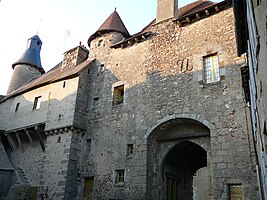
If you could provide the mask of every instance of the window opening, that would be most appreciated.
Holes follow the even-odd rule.
[[[94,99],[93,97],[92,109],[93,111],[98,109],[99,107],[99,97],[95,97]]]
[[[99,72],[103,72],[105,69],[105,68],[104,64],[101,64],[99,68]]]
[[[213,55],[210,55],[203,58],[204,77],[204,79],[206,84],[214,82],[220,81],[219,66],[219,59],[217,54]]]
[[[15,112],[17,112],[19,108],[20,104],[21,103],[17,103],[15,108]]]
[[[127,156],[133,155],[133,144],[127,144]]]
[[[241,184],[231,184],[233,185],[229,185],[229,200],[242,200],[244,199],[243,195],[243,191],[242,186]]]
[[[123,103],[124,97],[124,85],[119,85],[121,86],[114,87],[113,100],[113,105],[118,105]]]
[[[87,154],[89,157],[91,153],[91,139],[87,139],[89,140],[86,140],[86,143],[85,154]]]
[[[100,47],[103,41],[102,39],[97,42],[97,47]]]
[[[120,183],[124,183],[124,170],[116,170],[116,174],[115,183],[119,184]]]
[[[34,103],[33,106],[33,110],[35,110],[40,109],[41,101],[41,96],[37,96],[39,97],[35,97]]]
[[[64,81],[63,83],[63,87],[64,89],[66,85],[66,81]]]
[[[51,92],[49,92],[48,96],[48,100],[52,99],[51,98]]]

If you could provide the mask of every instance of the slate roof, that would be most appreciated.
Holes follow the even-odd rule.
[[[36,89],[36,88],[66,79],[72,78],[78,76],[80,72],[95,60],[96,59],[90,59],[92,60],[87,60],[78,65],[77,65],[72,68],[66,68],[62,69],[61,67],[61,63],[60,63],[46,73],[41,76],[22,86],[5,97],[2,101],[4,101],[11,97],[24,93],[30,90]]]
[[[40,56],[40,51],[42,43],[38,35],[34,35],[34,36],[28,39],[28,42],[31,42],[30,46],[27,48],[21,57],[18,61],[12,64],[12,66],[13,70],[15,66],[21,64],[25,64],[30,65],[36,68],[42,73],[44,73],[45,72],[43,68],[42,68]]]
[[[114,32],[113,31],[121,33],[126,38],[130,36],[129,32],[128,31],[120,17],[116,10],[116,8],[114,11],[105,21],[94,34],[91,35],[88,40],[88,44],[90,47],[90,42],[97,37],[104,33],[110,32]]]

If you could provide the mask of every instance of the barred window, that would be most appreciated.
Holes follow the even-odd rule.
[[[210,55],[203,58],[204,77],[204,79],[206,84],[215,82],[220,81],[219,64],[219,59],[217,54],[213,54],[215,55]]]
[[[118,183],[116,184],[120,183],[124,183],[124,170],[116,170],[116,174],[115,183]]]
[[[229,186],[229,200],[242,200],[244,199],[242,185],[240,184],[232,184],[230,185]]]

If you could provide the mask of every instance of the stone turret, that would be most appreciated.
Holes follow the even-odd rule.
[[[39,77],[45,72],[41,65],[40,52],[42,44],[42,42],[39,37],[39,36],[36,35],[28,39],[27,48],[20,59],[12,65],[13,70],[14,69],[7,93],[8,94],[9,94],[15,90],[22,86],[28,82],[38,77]]]
[[[105,20],[105,21],[96,32],[89,37],[88,42],[88,46],[90,46],[91,41],[103,35],[108,33],[110,34],[114,33],[114,38],[110,41],[112,45],[120,41],[124,38],[128,38],[130,35],[125,26],[119,15],[116,10]]]
[[[156,23],[162,22],[162,21],[173,18],[176,19],[178,16],[178,1],[176,0],[158,0],[157,3],[157,10]]]

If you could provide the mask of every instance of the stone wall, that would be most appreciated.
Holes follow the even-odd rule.
[[[214,15],[180,28],[176,23],[170,20],[156,25],[152,28],[153,35],[147,41],[132,44],[125,48],[109,48],[114,34],[106,34],[92,41],[91,45],[101,41],[103,46],[96,48],[92,48],[89,57],[96,57],[96,64],[91,71],[92,81],[89,86],[91,102],[95,96],[99,97],[99,108],[89,115],[89,127],[88,132],[92,140],[92,151],[96,168],[95,181],[99,183],[104,175],[110,175],[113,185],[107,189],[112,199],[116,195],[126,199],[133,189],[139,189],[139,195],[147,193],[147,199],[164,199],[161,169],[161,164],[168,151],[161,149],[166,153],[160,155],[158,160],[147,160],[148,151],[147,143],[155,127],[161,125],[163,119],[182,118],[187,118],[198,121],[210,129],[209,139],[210,143],[208,171],[209,181],[212,185],[209,192],[209,199],[224,199],[227,194],[225,190],[230,182],[243,185],[245,198],[258,200],[256,188],[256,175],[252,172],[251,157],[251,152],[248,135],[248,117],[246,113],[240,73],[240,69],[245,61],[243,57],[237,59],[235,48],[235,34],[232,7]],[[219,57],[221,79],[218,83],[208,84],[203,84],[203,57],[216,53]],[[123,103],[115,106],[113,104],[113,93],[114,87],[124,84],[124,94]],[[147,169],[148,163],[157,169],[152,177],[157,191],[152,197],[153,186],[147,184],[147,177],[149,173]],[[123,188],[115,184],[116,170],[125,169],[125,180]],[[134,153],[129,157],[126,153],[128,144],[134,144]],[[104,70],[98,71],[99,65],[104,65]],[[179,141],[173,140],[171,145],[176,145]],[[95,190],[99,190],[96,183]]]
[[[27,139],[25,138],[21,138],[23,143],[23,149],[19,147],[10,154],[10,160],[14,168],[22,168],[29,182],[32,187],[38,187],[39,185],[40,175],[42,168],[44,156],[44,154],[41,147],[38,139],[37,138],[33,138],[33,145],[29,144],[29,142],[25,140]]]
[[[48,101],[46,124],[45,130],[51,130],[62,127],[71,126],[73,125],[74,116],[76,99],[77,95],[77,91],[78,87],[79,77],[74,78],[60,81],[49,85],[50,89],[49,91],[50,97]]]

